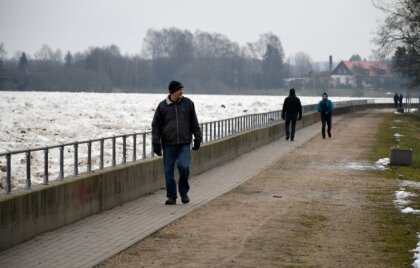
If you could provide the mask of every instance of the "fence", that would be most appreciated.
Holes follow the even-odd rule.
[[[43,179],[42,184],[48,185],[50,177],[55,176],[56,179],[63,180],[67,176],[71,175],[76,176],[80,174],[80,170],[84,169],[88,173],[108,167],[113,167],[120,163],[124,164],[128,161],[135,161],[139,159],[145,159],[148,157],[154,157],[152,146],[151,132],[142,132],[95,139],[91,140],[71,142],[57,145],[2,152],[0,157],[6,157],[6,184],[4,188],[6,193],[10,193],[14,189],[20,188],[18,186],[12,187],[12,175],[16,178],[24,178],[25,182],[24,188],[30,189],[32,184],[32,171],[35,165],[31,164],[33,156],[42,151],[42,165],[41,170],[37,174],[41,173]],[[271,112],[252,114],[226,119],[203,123],[200,124],[203,135],[203,143],[210,142],[258,128],[266,127],[281,121],[281,110]],[[371,100],[360,100],[337,102],[334,103],[335,107],[341,107],[362,105],[368,103],[376,103],[375,99]],[[316,104],[311,105],[303,106],[304,114],[316,111]],[[18,166],[15,171],[12,167],[12,159],[20,156],[20,160],[15,164]],[[391,103],[392,98],[379,99],[377,103]]]
[[[6,157],[6,184],[4,188],[6,193],[12,192],[12,175],[25,178],[25,188],[30,190],[32,183],[32,178],[34,166],[32,159],[37,152],[41,152],[43,155],[42,165],[43,180],[42,184],[48,185],[51,176],[56,175],[57,179],[62,180],[69,175],[77,176],[81,173],[80,171],[89,173],[95,170],[101,170],[107,167],[112,167],[118,164],[124,164],[128,161],[134,161],[154,156],[152,144],[151,132],[136,133],[127,134],[82,141],[78,141],[48,146],[18,150],[8,151],[0,153],[0,157]],[[281,121],[281,111],[272,112],[253,114],[226,119],[203,123],[199,124],[203,134],[203,143],[210,142],[250,130],[263,127]],[[12,168],[12,158],[21,156],[16,169]],[[50,167],[53,164],[57,164],[55,168]]]

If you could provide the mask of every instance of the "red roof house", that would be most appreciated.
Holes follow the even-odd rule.
[[[364,87],[376,87],[378,84],[383,83],[383,80],[390,75],[390,71],[388,67],[385,63],[373,61],[341,61],[334,69],[331,73],[331,77],[335,86],[347,86],[363,88]]]

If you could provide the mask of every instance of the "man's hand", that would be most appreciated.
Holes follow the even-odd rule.
[[[299,122],[302,118],[302,116],[299,116],[298,119]]]
[[[153,144],[153,151],[156,155],[161,156],[162,156],[162,151],[161,144]]]
[[[194,142],[194,146],[193,144],[192,150],[198,150],[200,147],[200,140],[195,139]]]

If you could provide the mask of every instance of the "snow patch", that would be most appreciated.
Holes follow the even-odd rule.
[[[389,165],[390,161],[390,159],[388,158],[382,158],[375,162],[375,167],[380,170],[385,170],[387,165]]]

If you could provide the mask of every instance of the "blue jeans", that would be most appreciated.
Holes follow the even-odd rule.
[[[176,183],[174,173],[174,169],[176,163],[179,174],[179,182],[178,189],[181,196],[183,196],[187,194],[190,188],[188,182],[190,171],[190,144],[181,144],[177,145],[163,145],[163,155],[165,176],[167,195],[168,198],[177,198],[177,194]]]

